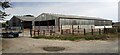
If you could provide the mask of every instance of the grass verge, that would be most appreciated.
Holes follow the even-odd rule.
[[[68,40],[73,41],[82,39],[87,40],[108,40],[110,38],[116,38],[117,36],[117,34],[103,34],[99,35],[86,35],[82,36],[78,35],[79,36],[73,35],[67,35],[53,36],[47,36],[41,35],[32,37],[32,38],[37,39],[48,39],[61,40]]]

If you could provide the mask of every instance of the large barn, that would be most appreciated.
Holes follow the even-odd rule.
[[[78,25],[80,29],[81,28],[85,29],[83,28],[87,29],[96,28],[94,29],[101,28],[112,28],[112,20],[102,19],[103,18],[92,17],[80,16],[68,15],[56,14],[46,13],[42,13],[42,14],[38,16],[38,17],[34,19],[33,24],[34,29],[37,30],[45,30],[50,29],[48,30],[53,29],[57,31],[60,31],[60,28],[65,29],[71,29],[73,25],[73,28],[78,28]]]

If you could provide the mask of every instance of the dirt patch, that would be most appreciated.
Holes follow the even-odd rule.
[[[62,51],[66,49],[63,47],[51,46],[49,47],[43,47],[43,50],[48,51]]]
[[[42,39],[38,39],[26,38],[20,37],[22,38],[9,38],[11,39],[7,38],[3,38],[2,43],[3,43],[2,46],[2,50],[3,48],[2,52],[5,53],[52,53],[50,52],[55,53],[112,53],[110,52],[115,53],[119,52],[118,51],[118,43],[117,39],[116,41],[109,41],[105,40],[107,41],[99,40],[93,40],[85,41],[87,40],[76,41],[78,42],[74,41],[69,41],[65,40],[67,41],[61,40],[54,40]],[[56,50],[56,47],[60,47],[65,47],[65,49],[63,48],[60,51]],[[44,50],[45,48],[43,50],[43,47],[47,47],[49,48],[50,49],[46,49],[49,51]],[[48,47],[52,47],[53,48],[50,48]],[[53,51],[50,50],[52,49]]]

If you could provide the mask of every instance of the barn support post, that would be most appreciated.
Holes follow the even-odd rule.
[[[52,30],[51,28],[52,33],[55,32],[54,26],[52,24]]]
[[[32,24],[31,24],[29,29],[30,31],[30,35],[32,38]]]
[[[51,29],[53,32],[53,26],[52,24]]]
[[[21,30],[22,28],[23,38],[24,36],[24,25],[23,27],[24,22],[25,21],[21,20]]]
[[[32,38],[32,29],[30,29],[30,35]]]
[[[60,26],[61,22],[60,24],[60,18],[59,18],[55,21],[57,22],[57,26],[55,24],[55,30],[57,28],[57,30],[55,31],[60,32]]]
[[[48,27],[48,33],[50,30],[49,25],[49,21],[47,21]]]

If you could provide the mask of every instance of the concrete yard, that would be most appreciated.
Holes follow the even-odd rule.
[[[22,37],[22,36],[18,38],[6,38],[2,39],[2,52],[5,53],[118,53],[118,40],[108,40],[104,41],[100,40],[94,40],[86,41],[88,40],[73,41],[54,40],[42,39],[33,39],[29,37]],[[61,51],[53,52],[45,51],[41,48],[46,46],[54,46],[65,47],[65,50]]]

